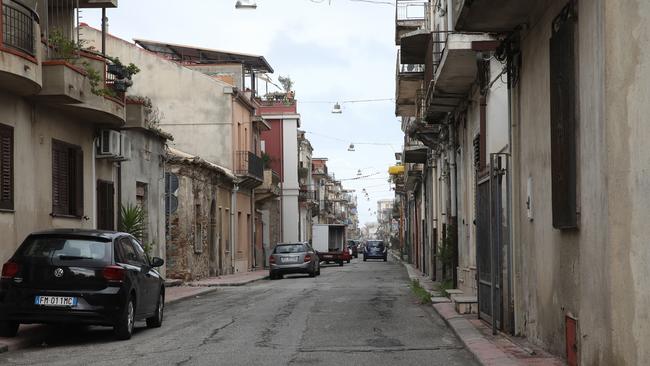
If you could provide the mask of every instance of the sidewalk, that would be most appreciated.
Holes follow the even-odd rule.
[[[438,303],[433,305],[434,310],[439,314],[473,355],[480,364],[487,366],[517,366],[521,365],[534,366],[558,366],[565,365],[564,361],[544,351],[526,343],[525,339],[510,337],[500,333],[496,335],[491,335],[491,328],[485,323],[478,319],[476,315],[461,315],[456,312],[452,303]],[[430,292],[438,289],[437,284],[411,265],[402,261],[399,257],[391,253],[394,259],[404,265],[411,280],[418,280],[421,286]]]
[[[186,284],[174,280],[167,281],[165,291],[165,305],[176,303],[183,300],[203,295],[212,292],[217,291],[219,286],[240,286],[267,278],[269,271],[261,270],[249,272],[204,279]],[[17,336],[13,338],[8,338],[0,337],[0,353],[17,350],[41,343],[43,339],[51,329],[44,325],[36,324],[31,325],[21,325]]]

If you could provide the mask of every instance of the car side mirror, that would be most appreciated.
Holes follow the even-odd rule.
[[[164,260],[158,257],[153,257],[151,260],[151,266],[154,267],[160,267],[164,264]]]

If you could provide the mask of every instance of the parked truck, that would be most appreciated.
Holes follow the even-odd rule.
[[[349,262],[351,258],[351,254],[346,246],[346,225],[340,224],[313,224],[312,233],[312,245],[321,261],[326,263],[333,262],[338,263],[341,267],[345,261]]]

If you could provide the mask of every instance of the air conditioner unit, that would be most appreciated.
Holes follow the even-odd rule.
[[[117,131],[111,130],[101,130],[100,133],[99,145],[97,147],[97,151],[96,158],[109,158],[114,157],[118,155],[120,151],[120,138],[121,134]]]
[[[131,160],[132,156],[132,151],[131,138],[125,133],[121,133],[120,136],[120,144],[119,153],[116,158],[116,160],[124,161],[129,160]]]

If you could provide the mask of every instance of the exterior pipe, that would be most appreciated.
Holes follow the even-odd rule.
[[[91,160],[91,170],[92,178],[91,176],[92,183],[91,181],[92,193],[92,225],[93,229],[97,229],[97,196],[96,191],[97,193],[96,180],[96,147],[99,142],[98,137],[94,137],[92,145]]]
[[[235,215],[237,208],[237,195],[239,187],[237,182],[233,182],[233,187],[231,195],[230,225],[231,229],[230,242],[231,271],[233,275],[235,272],[235,252],[237,236],[237,220]]]

